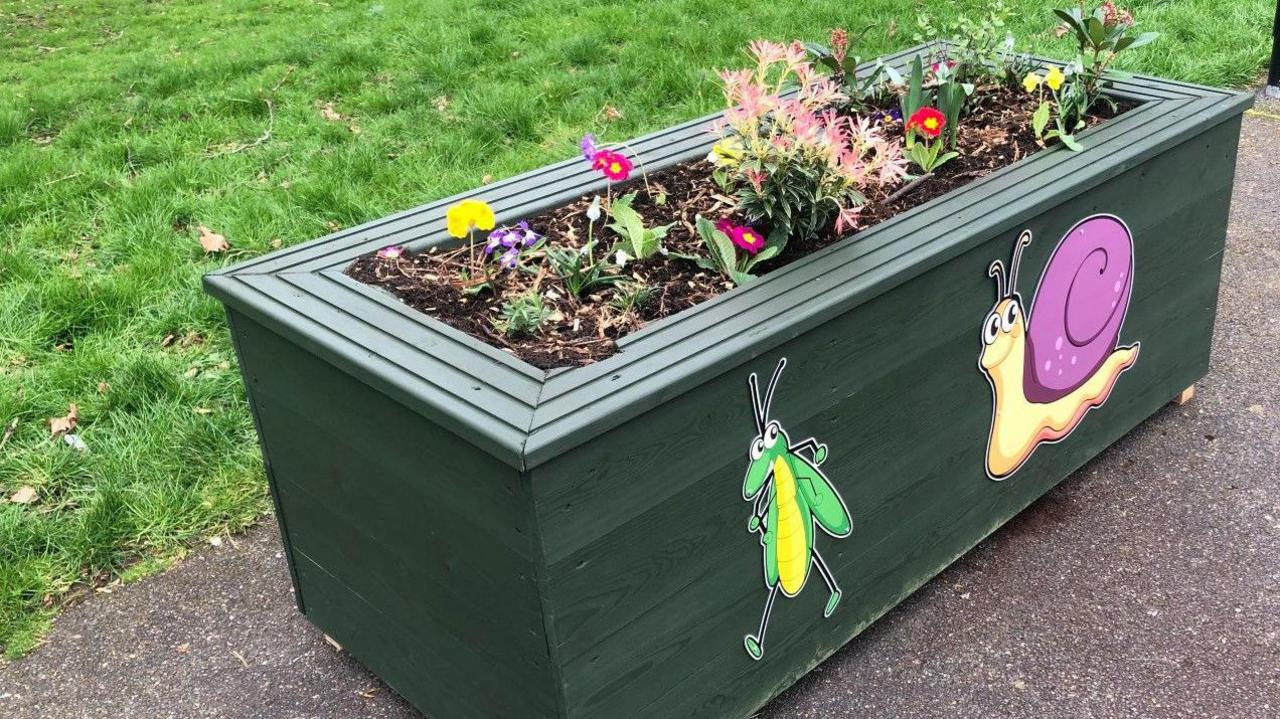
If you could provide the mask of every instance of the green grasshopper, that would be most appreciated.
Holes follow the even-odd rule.
[[[757,633],[744,636],[745,651],[755,660],[762,658],[764,637],[774,602],[779,591],[789,598],[798,595],[808,579],[810,566],[815,567],[831,592],[823,616],[830,617],[841,599],[841,591],[830,569],[814,546],[814,524],[834,538],[848,537],[851,532],[850,515],[841,497],[818,467],[826,459],[827,447],[811,438],[792,444],[778,422],[769,420],[769,410],[779,378],[787,361],[782,357],[774,372],[762,402],[756,373],[748,378],[757,430],[749,450],[750,461],[743,485],[743,500],[755,502],[747,531],[759,532],[763,553],[764,584],[769,591]],[[810,453],[812,461],[801,456],[802,450]]]

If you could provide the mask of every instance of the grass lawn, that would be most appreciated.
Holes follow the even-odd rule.
[[[0,431],[18,422],[0,448],[0,649],[15,657],[34,647],[60,604],[90,584],[152,572],[195,541],[248,526],[269,507],[254,435],[220,308],[199,290],[203,272],[313,237],[572,155],[583,131],[617,141],[710,111],[721,101],[711,68],[735,65],[748,38],[823,38],[828,27],[872,25],[861,55],[883,53],[911,43],[915,14],[925,6],[937,14],[984,13],[987,2],[834,2],[728,4],[714,0],[663,0],[628,4],[583,0],[396,1],[206,0],[161,3],[91,0],[58,4],[0,1]],[[1127,67],[1202,83],[1244,85],[1257,80],[1269,49],[1273,0],[1134,0],[1141,27],[1163,32],[1162,40],[1129,56]],[[1065,43],[1050,36],[1050,3],[1009,0],[1022,12],[1014,28],[1025,49],[1063,55]],[[79,407],[77,430],[86,452],[51,439],[49,419],[65,415],[71,402]],[[230,251],[207,257],[196,239],[200,224],[226,236]]]

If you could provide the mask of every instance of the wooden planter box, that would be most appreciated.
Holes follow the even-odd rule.
[[[624,339],[622,352],[592,366],[544,373],[346,277],[342,270],[358,256],[395,243],[417,250],[444,240],[443,200],[211,274],[205,288],[225,303],[260,439],[301,611],[410,701],[436,717],[745,716],[781,691],[1038,497],[1196,381],[1207,369],[1241,115],[1251,96],[1151,78],[1135,78],[1115,89],[1143,105],[1082,135],[1085,152],[1046,151]],[[577,158],[466,193],[490,202],[504,222],[600,189],[599,177]],[[1107,344],[1083,388],[1050,402],[1056,361],[1077,372],[1035,325],[1065,311],[1066,334]],[[744,502],[744,483],[759,428],[748,380],[768,384],[783,357],[787,360],[765,417],[789,436],[791,460],[770,459],[788,443],[756,448],[765,493]],[[631,142],[651,169],[702,156],[710,143],[705,118]],[[747,525],[756,510],[779,528],[771,542],[781,574],[759,660],[749,650],[770,593],[760,531]],[[1031,230],[1012,301],[988,273],[994,259],[1007,264],[1022,231]],[[1095,241],[1110,245],[1110,267],[1075,245]],[[1075,292],[1075,305],[1053,309],[1058,285]],[[811,535],[811,554],[785,529]]]

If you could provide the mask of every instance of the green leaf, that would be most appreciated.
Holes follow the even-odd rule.
[[[736,271],[736,253],[731,240],[703,216],[698,215],[695,222],[696,228],[706,247],[712,260],[716,265],[715,269],[727,276],[732,272]]]
[[[746,260],[742,268],[744,271],[749,272],[758,264],[773,258],[780,252],[776,245],[767,245],[755,255]]]
[[[1096,17],[1090,15],[1084,22],[1089,41],[1095,46],[1100,46],[1104,43],[1106,35],[1105,32],[1105,27],[1102,21]]]
[[[918,55],[913,58],[910,68],[910,80],[906,100],[907,106],[903,108],[903,114],[904,120],[914,114],[923,105],[923,62],[921,57]]]
[[[1141,47],[1150,43],[1159,38],[1159,33],[1155,32],[1144,32],[1135,39],[1128,47],[1131,49]]]
[[[1058,137],[1067,148],[1074,152],[1080,152],[1084,150],[1084,147],[1076,141],[1071,134],[1064,133],[1060,133]]]
[[[1046,101],[1040,104],[1033,114],[1032,119],[1032,128],[1037,138],[1042,138],[1050,118],[1050,103]]]

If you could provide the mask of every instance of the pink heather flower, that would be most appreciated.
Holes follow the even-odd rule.
[[[624,181],[628,179],[633,168],[632,162],[623,154],[610,150],[599,150],[594,156],[592,162],[592,168],[603,173],[607,179],[614,181]]]
[[[787,55],[787,50],[783,45],[765,40],[761,39],[751,41],[748,46],[750,55],[760,64],[772,64],[784,60]]]
[[[835,223],[835,229],[838,233],[857,228],[857,216],[863,207],[859,205],[857,206],[844,206],[839,209]]]
[[[398,259],[404,254],[405,250],[404,246],[394,245],[380,249],[377,253],[377,257],[384,259]]]
[[[843,28],[836,28],[830,31],[829,41],[832,49],[832,54],[838,63],[843,64],[844,60],[846,56],[849,43],[849,39],[847,31]]]

